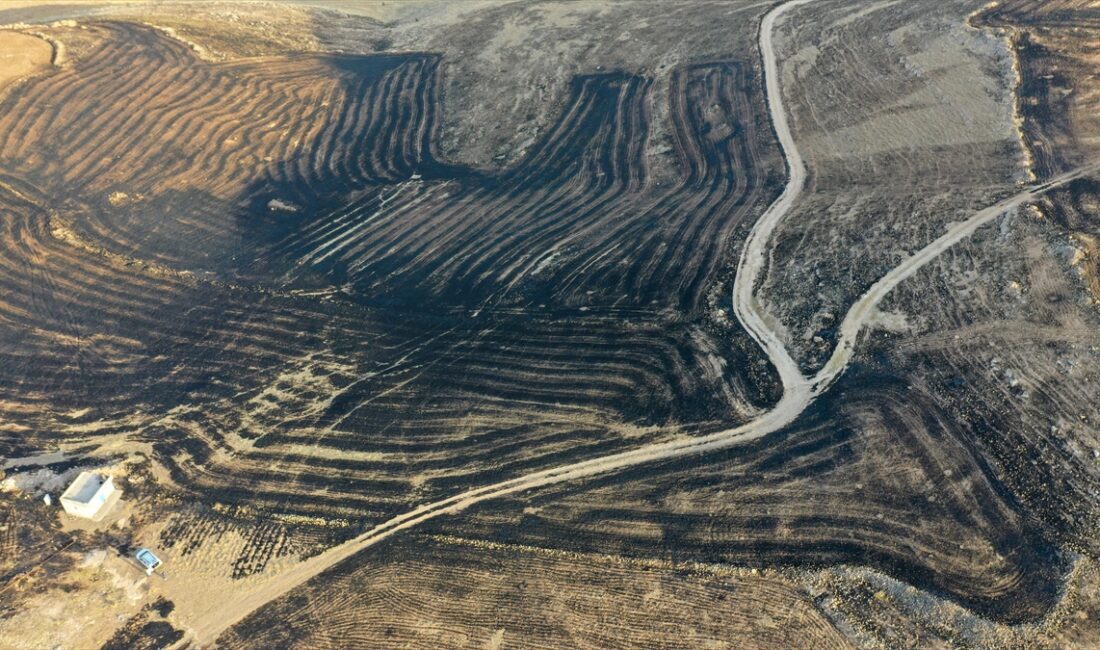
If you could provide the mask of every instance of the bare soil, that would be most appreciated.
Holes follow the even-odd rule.
[[[49,68],[53,54],[53,48],[46,40],[31,35],[9,30],[0,30],[0,91],[13,82]]]

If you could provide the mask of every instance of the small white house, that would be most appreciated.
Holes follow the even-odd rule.
[[[59,498],[66,513],[76,516],[91,519],[95,519],[105,511],[105,507],[117,491],[110,476],[104,477],[95,473],[86,471],[81,473]]]

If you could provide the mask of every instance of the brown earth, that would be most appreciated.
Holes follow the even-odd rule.
[[[710,649],[805,647],[836,649],[852,647],[795,583],[777,574],[760,575],[719,566],[695,566],[493,544],[446,537],[432,539],[421,537],[399,546],[365,553],[351,563],[259,611],[218,640],[220,646],[246,648],[477,648]]]
[[[49,68],[53,54],[53,47],[45,40],[38,37],[13,31],[3,30],[0,34],[0,91],[12,82]]]

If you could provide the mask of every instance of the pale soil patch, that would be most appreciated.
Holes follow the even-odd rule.
[[[1003,80],[990,75],[986,69],[998,42],[973,32],[964,25],[954,25],[933,39],[928,38],[921,25],[906,25],[884,35],[889,47],[905,52],[901,63],[912,77],[913,87],[910,91],[890,96],[889,100],[868,110],[867,117],[846,127],[804,137],[806,149],[823,157],[865,156],[885,151],[909,149],[914,146],[952,146],[966,143],[1003,141],[1011,135],[1005,127],[1011,122],[1011,103],[991,101],[995,97],[1004,96]],[[909,51],[913,42],[921,42],[921,48]],[[867,72],[869,79],[874,79],[875,72]],[[809,45],[810,51],[817,51],[816,45]],[[810,75],[820,72],[807,70]]]
[[[53,49],[49,43],[42,39],[29,35],[11,31],[0,31],[0,89],[9,83],[47,68],[50,64],[53,54]]]
[[[110,551],[87,553],[78,567],[64,574],[59,585],[35,596],[10,617],[0,620],[0,644],[5,648],[20,649],[97,647],[146,602],[150,581],[141,571]]]
[[[901,311],[886,311],[875,308],[868,320],[868,326],[874,328],[897,334],[907,334],[911,333],[916,329],[906,313]]]
[[[472,12],[501,5],[500,0],[464,0],[460,2],[452,2],[445,0],[360,0],[349,2],[344,0],[284,0],[286,4],[337,11],[353,15],[368,17],[383,23],[418,22],[429,26],[442,23],[452,23]]]

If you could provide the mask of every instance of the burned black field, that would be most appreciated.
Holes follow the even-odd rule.
[[[433,156],[437,58],[429,55],[297,59],[256,68],[206,65],[149,29],[119,24],[95,25],[106,52],[88,54],[96,62],[30,84],[10,101],[3,150],[8,231],[6,384],[15,398],[7,407],[12,421],[35,430],[70,430],[95,421],[96,437],[121,434],[146,443],[181,486],[298,513],[388,513],[414,502],[410,483],[419,476],[419,496],[437,495],[531,467],[608,450],[645,439],[654,425],[702,429],[733,420],[773,398],[762,359],[707,307],[730,260],[731,237],[770,196],[779,176],[759,177],[771,153],[750,106],[752,74],[733,61],[695,65],[674,71],[677,153],[685,176],[673,187],[648,186],[640,149],[646,134],[646,79],[621,72],[576,79],[559,123],[518,167],[497,175],[445,165]],[[69,437],[9,436],[14,454]],[[30,108],[56,96],[51,113],[29,120]],[[89,110],[74,112],[82,94],[102,98]],[[227,450],[233,460],[223,467],[216,458]],[[198,106],[188,94],[214,98]],[[58,166],[56,156],[84,162]],[[313,119],[292,122],[290,110]]]
[[[975,429],[959,425],[927,395],[887,375],[855,371],[803,416],[798,425],[757,443],[708,457],[705,461],[657,464],[632,470],[573,489],[563,489],[518,503],[488,508],[464,523],[437,523],[438,532],[541,547],[567,537],[571,547],[595,553],[610,550],[632,557],[656,555],[674,562],[702,561],[752,567],[869,564],[915,585],[947,595],[981,614],[1002,620],[1025,621],[1045,614],[1056,602],[1065,568],[1057,550],[1036,528],[982,458]]]
[[[767,6],[721,2],[605,5],[586,1],[468,8],[398,6],[373,18],[309,8],[215,4],[191,16],[164,8],[96,10],[74,21],[13,28],[51,43],[55,59],[0,91],[0,481],[0,638],[19,638],[16,646],[327,648],[1073,647],[1100,641],[1097,560],[1100,353],[1098,189],[1095,165],[1095,11],[1081,2],[945,3],[935,17],[906,5],[815,0]],[[124,513],[98,527],[51,515],[41,497],[90,467],[112,473],[123,490]],[[956,223],[1041,183],[1049,184],[943,248],[867,305],[875,283],[935,246]],[[83,631],[46,633],[31,618],[76,595],[95,593]],[[167,557],[164,580],[131,576],[123,561],[141,546]],[[634,29],[615,56],[593,44]],[[768,56],[778,61],[778,92],[766,80]],[[524,63],[557,81],[515,74]],[[801,193],[768,228],[795,184]]]
[[[647,132],[647,78],[618,71],[576,79],[558,121],[517,167],[496,174],[440,163],[435,154],[438,56],[299,57],[260,65],[210,65],[149,27],[97,22],[89,30],[96,47],[74,68],[33,81],[8,98],[2,145],[5,204],[4,316],[5,456],[21,456],[54,445],[122,440],[165,468],[174,488],[200,502],[354,522],[347,534],[423,501],[535,468],[639,444],[668,428],[699,432],[737,420],[775,398],[764,359],[727,319],[717,319],[720,282],[728,276],[734,237],[778,190],[778,163],[754,98],[754,72],[736,61],[695,64],[672,71],[675,154],[683,177],[671,187],[648,183],[642,149]],[[177,544],[170,527],[161,541]]]

